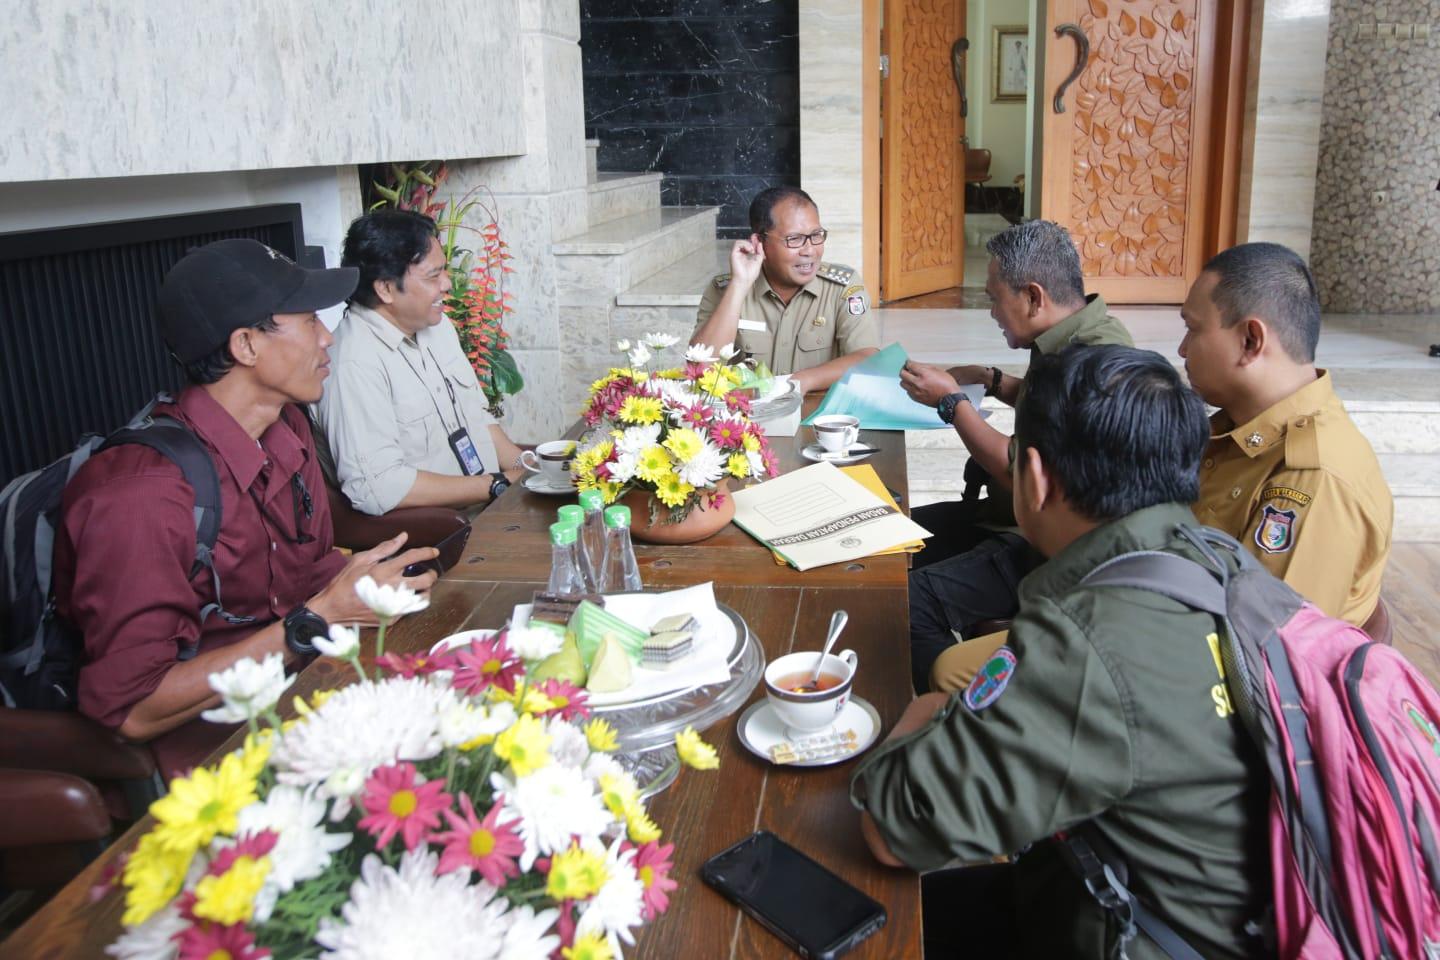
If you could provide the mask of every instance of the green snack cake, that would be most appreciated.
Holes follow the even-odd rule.
[[[593,661],[586,686],[588,690],[597,693],[617,692],[630,686],[632,673],[630,658],[622,643],[615,634],[605,633],[601,639]]]
[[[641,658],[643,645],[648,635],[647,631],[636,627],[589,601],[582,601],[569,621],[566,636],[573,636],[583,659],[593,668],[594,660],[602,640],[607,634],[614,635],[616,641],[632,662],[638,664]]]
[[[585,686],[587,678],[587,670],[573,636],[567,635],[559,651],[543,660],[530,671],[530,679],[537,682],[549,679],[563,680],[578,686]]]

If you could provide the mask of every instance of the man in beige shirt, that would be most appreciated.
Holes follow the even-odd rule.
[[[358,511],[380,516],[398,507],[441,506],[464,509],[486,505],[524,471],[518,464],[520,450],[488,413],[483,391],[443,307],[451,283],[433,219],[409,211],[379,210],[355,220],[347,232],[342,263],[360,269],[360,282],[338,327],[331,353],[331,377],[314,413],[333,460],[338,485]]]
[[[734,242],[730,256],[731,272],[714,277],[703,293],[691,344],[704,343],[718,350],[733,343],[780,375],[791,375],[803,391],[828,389],[846,370],[877,350],[881,340],[868,295],[857,271],[847,266],[822,262],[827,231],[821,226],[817,208],[808,194],[796,187],[776,187],[760,192],[750,206],[751,237]]]

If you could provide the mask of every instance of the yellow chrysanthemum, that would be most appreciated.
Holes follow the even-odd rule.
[[[684,379],[684,371],[680,368],[672,368],[661,371],[659,371],[654,374],[657,378],[671,380],[680,380]]]
[[[742,445],[745,451],[750,452],[759,452],[761,446],[760,439],[752,433],[746,433],[742,438]]]
[[[168,849],[190,853],[207,844],[218,834],[233,835],[237,828],[238,812],[258,800],[256,781],[237,752],[225,756],[216,769],[198,767],[189,778],[177,778],[171,782],[169,793],[152,804],[149,811],[160,824],[155,831]]]
[[[245,774],[252,780],[257,780],[269,760],[275,737],[275,731],[267,728],[247,734],[240,754]]]
[[[595,482],[594,487],[600,490],[606,504],[614,504],[619,498],[623,488],[623,484],[608,480],[600,480]]]
[[[522,715],[516,723],[495,738],[494,753],[510,764],[518,778],[526,776],[551,762],[548,748],[552,738],[544,732],[542,725],[534,716]]]
[[[663,477],[673,475],[673,468],[669,453],[661,445],[653,445],[641,451],[637,458],[636,467],[636,476],[643,480],[655,483],[660,481]]]
[[[684,481],[676,474],[671,473],[656,481],[655,495],[666,505],[672,508],[680,507],[686,502],[690,494],[694,492],[695,487]]]
[[[645,425],[659,422],[663,417],[663,403],[658,397],[631,396],[626,398],[617,414],[617,418],[622,421],[639,425]]]
[[[508,695],[504,699],[513,704],[518,712],[524,714],[542,714],[555,709],[556,705],[552,699],[539,690],[533,687],[526,687],[523,694],[517,689],[515,693]]]
[[[617,817],[627,817],[627,812],[631,806],[639,802],[639,790],[631,777],[605,773],[600,776],[598,783],[601,799],[609,811]]]
[[[566,960],[614,960],[614,956],[608,941],[602,933],[591,932],[577,938],[573,946],[562,949],[562,957]]]
[[[661,836],[661,830],[658,826],[649,816],[643,805],[638,800],[624,810],[629,839],[634,843],[642,844],[658,840]]]
[[[125,900],[126,908],[121,921],[127,926],[139,925],[169,904],[182,888],[194,851],[172,850],[164,847],[157,834],[153,831],[143,836],[126,862],[122,875],[123,882],[126,889]]]
[[[615,752],[618,748],[618,743],[616,730],[606,719],[596,717],[587,722],[583,728],[586,738],[591,750],[601,752]]]
[[[717,396],[725,396],[733,387],[735,382],[719,367],[712,366],[702,374],[698,381],[699,387],[707,393]]]
[[[256,898],[271,870],[271,859],[267,856],[257,859],[247,856],[240,856],[223,875],[202,877],[195,889],[196,899],[193,911],[196,916],[228,926],[241,922],[249,922],[253,916]]]
[[[682,463],[687,463],[704,449],[703,440],[697,432],[688,428],[677,428],[670,431],[663,445],[667,449]]]
[[[552,859],[546,887],[547,894],[556,900],[585,900],[595,895],[609,879],[603,855],[581,849],[578,845],[572,844],[566,851],[556,854]]]
[[[604,389],[622,374],[618,369],[612,368],[610,372],[590,384],[590,392],[592,395]]]
[[[693,727],[687,726],[684,730],[676,734],[675,739],[677,752],[683,763],[697,770],[707,770],[719,768],[718,757],[714,748],[703,741]]]
[[[748,457],[743,453],[738,452],[730,455],[727,462],[727,469],[730,474],[737,478],[745,478],[749,476],[750,468]]]

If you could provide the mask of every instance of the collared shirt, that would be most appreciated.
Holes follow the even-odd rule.
[[[857,350],[880,347],[879,331],[860,274],[849,267],[821,262],[813,279],[796,293],[787,306],[773,290],[763,270],[742,303],[739,315],[743,322],[737,336],[738,347],[763,362],[778,376],[814,367]],[[698,312],[696,330],[710,319],[731,280],[730,274],[721,274],[707,284]],[[745,329],[748,324],[764,324],[764,330]]]
[[[1021,582],[1020,607],[1008,640],[963,693],[957,693],[926,727],[876,749],[862,760],[852,779],[852,800],[870,813],[891,851],[916,870],[937,868],[955,858],[977,863],[1037,845],[1019,857],[1017,879],[1036,922],[1027,926],[1013,956],[1111,957],[1104,913],[1045,838],[1089,820],[1129,864],[1129,887],[1205,957],[1261,956],[1262,944],[1244,934],[1244,924],[1262,915],[1269,867],[1265,838],[1269,778],[1229,702],[1212,644],[1214,618],[1137,590],[1081,587],[1078,581],[1106,560],[1134,550],[1161,550],[1199,559],[1174,530],[1194,517],[1184,505],[1161,503],[1087,532]],[[1132,960],[1164,955],[1143,935],[1128,945]]]
[[[411,338],[375,310],[352,303],[335,331],[335,343],[331,350],[331,373],[320,402],[313,408],[333,460],[338,484],[357,510],[376,516],[393,510],[412,488],[418,470],[455,476],[464,474],[448,438],[463,426],[479,454],[485,473],[501,470],[489,427],[496,422],[487,410],[484,394],[451,322],[443,322],[426,328]]]
[[[156,408],[188,424],[216,461],[221,497],[221,527],[213,554],[226,612],[256,618],[252,624],[231,624],[212,614],[202,625],[199,610],[216,598],[208,569],[189,576],[196,550],[195,496],[178,467],[158,452],[139,445],[123,445],[92,456],[66,487],[55,550],[55,588],[58,613],[84,633],[84,658],[79,672],[78,705],[81,712],[110,728],[120,727],[134,705],[154,692],[183,649],[198,644],[201,651],[236,643],[313,597],[338,574],[346,559],[335,549],[328,504],[305,416],[292,406],[255,441],[203,388],[192,386],[182,391],[176,405]],[[195,719],[151,742],[162,768],[173,773],[201,761],[232,729]],[[291,477],[298,472],[312,495],[313,512],[297,528]],[[315,539],[298,545],[303,534]]]
[[[1317,379],[1239,427],[1222,412],[1212,416],[1212,437],[1202,462],[1200,498],[1193,510],[1200,521],[1235,536],[1274,574],[1330,615],[1361,626],[1375,609],[1391,544],[1394,503],[1372,447],[1350,419],[1324,370]]]

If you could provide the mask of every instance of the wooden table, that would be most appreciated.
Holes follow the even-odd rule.
[[[760,828],[773,831],[887,906],[888,924],[852,954],[858,958],[921,957],[920,887],[916,873],[879,866],[865,849],[847,790],[853,763],[814,769],[779,769],[747,752],[735,731],[738,712],[704,734],[719,750],[722,768],[716,772],[683,771],[677,783],[650,803],[652,816],[676,846],[674,875],[681,883],[666,914],[640,931],[630,957],[740,958],[793,956],[779,940],[702,883],[697,872],[702,861]],[[855,692],[875,706],[888,730],[911,697],[908,647],[907,556],[880,557],[803,572],[775,564],[767,550],[733,525],[704,543],[684,546],[636,546],[642,577],[647,587],[678,587],[713,579],[717,600],[737,610],[761,642],[767,661],[793,650],[819,647],[833,609],[846,608],[851,618],[841,644],[860,655]],[[466,556],[433,590],[430,610],[401,622],[387,635],[388,650],[417,651],[458,630],[498,626],[545,581],[549,567],[547,528],[562,500],[533,494],[518,485],[476,519]],[[92,904],[89,893],[106,866],[150,825],[147,818],[107,851],[0,947],[0,957],[42,958],[102,957],[103,946],[118,936],[122,901],[115,895]],[[904,504],[907,498],[903,433],[865,432],[864,439],[882,451],[869,461]],[[344,685],[354,678],[346,665],[324,659],[309,666],[295,682],[296,694]],[[774,441],[784,470],[808,464],[797,452],[810,433],[804,428],[794,441]]]

